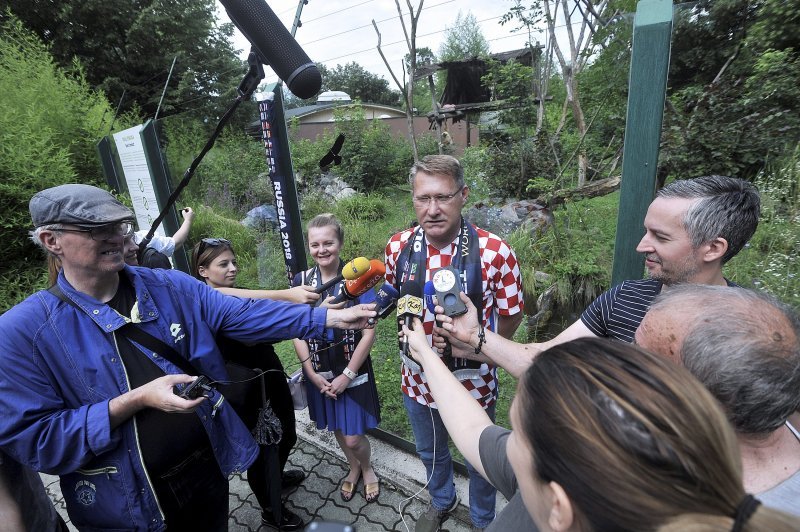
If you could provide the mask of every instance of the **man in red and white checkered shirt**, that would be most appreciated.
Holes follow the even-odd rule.
[[[443,155],[426,156],[411,168],[410,181],[418,226],[395,234],[385,248],[386,281],[399,289],[405,280],[416,280],[420,285],[430,280],[438,269],[451,265],[461,270],[462,279],[468,280],[462,289],[480,304],[484,326],[510,339],[522,320],[523,300],[519,266],[514,252],[504,240],[463,220],[461,213],[470,192],[464,183],[463,170],[457,159]],[[402,367],[402,387],[404,401],[415,436],[417,450],[427,469],[432,503],[427,512],[417,520],[416,531],[436,531],[458,503],[453,482],[452,462],[447,445],[448,436],[427,386],[424,370],[406,358]],[[497,395],[496,368],[485,364],[473,364],[470,370],[453,372],[493,419]],[[470,476],[470,518],[477,529],[485,528],[494,519],[495,489],[467,463]],[[430,343],[433,334],[434,313],[425,308],[423,318],[424,327]],[[424,274],[416,270],[423,264]]]

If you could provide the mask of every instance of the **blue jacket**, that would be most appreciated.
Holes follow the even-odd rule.
[[[129,390],[126,372],[118,354],[114,333],[126,320],[108,306],[72,288],[61,273],[57,285],[80,309],[66,303],[47,291],[38,292],[0,316],[0,448],[21,463],[39,471],[61,476],[61,487],[72,523],[82,530],[164,530],[164,520],[142,461],[133,418],[111,430],[107,402]],[[266,300],[249,300],[226,296],[181,272],[126,267],[124,271],[135,289],[142,329],[175,348],[201,372],[216,380],[226,380],[225,364],[214,340],[217,332],[246,343],[325,336],[326,310]],[[209,437],[221,470],[227,476],[246,469],[254,460],[259,449],[231,407],[217,393],[196,411]],[[139,345],[167,374],[183,373],[177,367]]]

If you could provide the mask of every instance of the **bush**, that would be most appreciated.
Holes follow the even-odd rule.
[[[17,19],[7,13],[0,24],[0,115],[0,203],[3,207],[0,217],[0,237],[4,242],[6,259],[0,267],[0,280],[7,279],[0,287],[0,310],[11,307],[35,288],[43,286],[39,272],[43,266],[42,253],[28,239],[27,232],[31,227],[28,203],[33,194],[45,188],[71,182],[97,184],[101,182],[100,169],[93,146],[107,131],[113,111],[101,94],[91,90],[82,75],[79,65],[74,65],[74,75],[68,75],[56,66],[46,47],[31,33],[25,30]],[[46,104],[41,102],[44,94],[47,98]]]
[[[272,201],[273,197],[271,182],[266,174],[265,152],[262,143],[240,132],[226,129],[197,168],[194,176],[185,193],[195,201],[216,206],[232,216],[241,217],[252,208]],[[173,180],[178,182],[209,137],[200,122],[171,117],[162,123],[166,154]]]
[[[749,243],[726,267],[726,275],[737,283],[769,292],[779,299],[797,308],[800,304],[800,267],[797,258],[800,254],[800,184],[800,144],[792,154],[782,158],[773,168],[760,172],[755,181],[761,195],[762,211],[758,229]]]

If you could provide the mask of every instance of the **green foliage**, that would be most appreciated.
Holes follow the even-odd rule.
[[[219,138],[198,167],[184,194],[189,201],[211,204],[232,216],[242,218],[246,212],[254,207],[271,201],[273,197],[271,184],[266,174],[265,152],[262,143],[246,135],[238,129],[227,128]],[[174,117],[161,121],[166,154],[173,181],[177,183],[207,140],[202,124],[195,120]]]
[[[460,10],[453,25],[445,30],[444,40],[441,45],[438,53],[439,61],[459,61],[476,57],[485,57],[489,55],[490,49],[488,42],[482,33],[476,18],[469,10],[465,16]]]
[[[800,119],[796,111],[800,103],[800,57],[796,46],[798,1],[766,0],[762,2],[732,0],[725,2],[699,2],[676,18],[670,74],[670,113],[666,113],[665,148],[662,152],[665,173],[680,177],[717,173],[752,179],[774,158],[791,151],[800,137]],[[779,31],[774,25],[783,26]]]
[[[388,205],[388,200],[382,195],[376,194],[357,195],[337,201],[334,207],[334,212],[347,230],[345,234],[345,242],[341,253],[342,257],[365,256],[369,257],[382,258],[388,236],[384,239],[375,238],[373,234],[376,225],[386,217]]]
[[[570,202],[554,213],[556,224],[554,228],[542,235],[528,247],[520,263],[530,265],[553,276],[558,288],[559,303],[566,309],[582,309],[604,290],[609,288],[615,236],[619,194],[615,193],[604,197]],[[543,287],[533,287],[537,292]],[[518,245],[515,250],[524,249]]]
[[[13,17],[5,14],[0,25],[0,91],[4,95],[0,102],[0,202],[4,207],[0,215],[0,235],[5,243],[5,259],[0,267],[0,278],[14,279],[0,286],[0,308],[6,308],[31,291],[40,279],[42,254],[26,237],[31,225],[28,203],[33,194],[45,188],[71,182],[98,184],[101,180],[93,144],[107,131],[112,111],[103,96],[90,89],[76,64],[71,76],[56,66],[46,47]]]
[[[402,98],[399,92],[390,88],[387,79],[367,71],[356,62],[350,62],[343,66],[339,65],[331,69],[324,67],[323,72],[323,91],[344,91],[350,96],[352,100],[398,107]]]
[[[525,197],[527,192],[534,196],[551,188],[549,184],[557,173],[546,133],[543,129],[538,135],[515,141],[507,141],[502,138],[496,138],[496,142],[490,145],[488,152],[487,171],[487,180],[491,183],[494,190],[502,196],[518,198]],[[537,185],[535,189],[529,186],[529,182]]]
[[[777,162],[774,167],[760,173],[755,181],[761,195],[762,214],[758,229],[749,243],[726,267],[727,276],[743,286],[761,289],[796,308],[800,306],[800,265],[797,258],[800,254],[800,173],[800,144],[792,154]]]
[[[230,41],[234,29],[232,24],[217,25],[216,4],[213,0],[61,0],[57,2],[31,2],[27,0],[7,0],[4,4],[50,47],[58,65],[66,69],[72,68],[74,58],[79,59],[85,68],[87,81],[93,87],[102,89],[112,103],[121,102],[123,112],[137,106],[149,117],[156,111],[173,59],[177,58],[162,105],[160,117],[202,107],[206,118],[217,116],[222,108],[235,94],[235,89],[246,70],[238,59]]]
[[[465,183],[470,189],[469,201],[475,202],[488,199],[497,193],[494,187],[489,184],[488,177],[487,163],[489,155],[488,148],[480,146],[466,147],[460,159],[464,172]]]
[[[414,161],[410,144],[405,137],[393,135],[388,125],[380,120],[367,120],[360,104],[337,107],[334,111],[335,125],[334,131],[325,133],[315,141],[296,138],[295,127],[290,125],[290,143],[295,169],[300,175],[306,190],[310,189],[316,182],[321,173],[317,163],[333,144],[337,135],[342,132],[345,136],[345,141],[341,151],[342,165],[332,167],[331,171],[357,190],[368,192],[405,183],[407,178],[408,170]],[[430,153],[438,153],[436,139],[426,133],[418,138],[418,149],[420,157]]]

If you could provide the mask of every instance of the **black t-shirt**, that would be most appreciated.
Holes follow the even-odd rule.
[[[180,463],[192,452],[202,447],[210,447],[210,441],[197,415],[193,413],[188,414],[170,413],[151,408],[145,408],[137,413],[134,417],[136,423],[140,448],[146,468],[152,476],[158,477]],[[137,388],[166,374],[150,359],[151,354],[146,354],[134,346],[128,338],[121,333],[115,333],[118,349],[126,371],[130,389]],[[116,294],[107,304],[121,315],[130,318],[131,310],[136,302],[135,292],[125,274],[120,272],[120,283]]]

